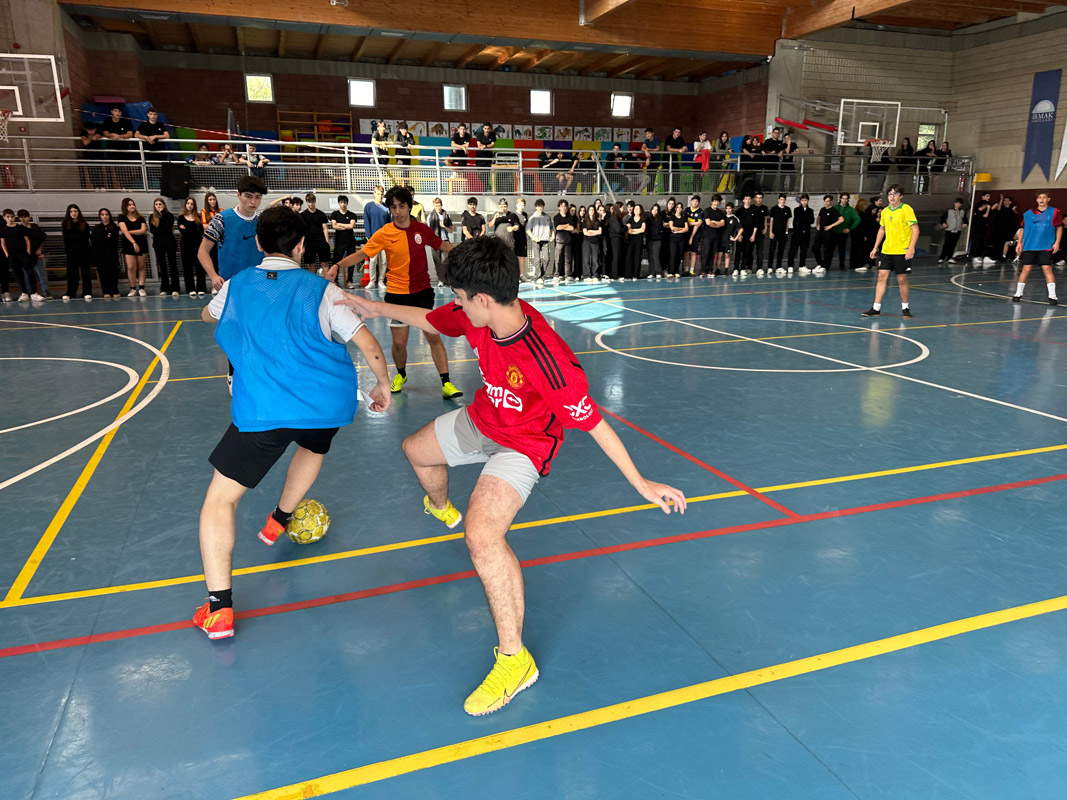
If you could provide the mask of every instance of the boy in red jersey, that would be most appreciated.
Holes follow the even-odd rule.
[[[448,466],[485,463],[468,503],[465,541],[487,597],[499,639],[495,665],[483,683],[467,699],[463,709],[472,716],[495,712],[538,678],[537,666],[522,641],[524,593],[520,564],[504,537],[540,476],[548,475],[552,460],[563,441],[565,427],[587,431],[639,493],[667,513],[673,509],[684,514],[687,502],[680,490],[645,479],[633,464],[625,447],[589,397],[587,378],[572,351],[536,309],[518,299],[519,267],[513,250],[495,237],[477,237],[454,247],[444,265],[442,279],[455,291],[456,303],[430,310],[380,303],[349,295],[342,301],[366,318],[385,316],[431,333],[465,337],[476,353],[483,383],[472,404],[439,417],[405,439],[403,449],[425,491],[424,509],[453,529],[463,517],[448,499]]]

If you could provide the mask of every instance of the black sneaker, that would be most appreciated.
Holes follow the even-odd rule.
[[[1016,295],[1011,298],[1013,302],[1017,303],[1021,302],[1022,296],[1020,295]]]
[[[1049,305],[1054,306],[1058,305],[1058,299],[1054,297],[1050,297],[1052,298],[1049,298]]]
[[[901,313],[903,317],[908,318],[912,318],[912,314],[910,308],[903,308]]]
[[[880,310],[873,309],[873,307],[863,312],[862,311],[862,316],[868,317],[875,316],[880,316]]]

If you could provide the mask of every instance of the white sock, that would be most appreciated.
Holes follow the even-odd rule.
[[[1025,287],[1025,283],[1021,282],[1017,284],[1016,296],[1020,296],[1023,294]]]
[[[873,303],[873,309],[877,311],[880,311],[881,307],[881,303]]]
[[[1047,289],[1049,298],[1057,299],[1056,288],[1056,284],[1054,283],[1047,284]]]
[[[907,309],[909,308],[909,304],[906,302],[902,302],[902,311],[903,309]]]

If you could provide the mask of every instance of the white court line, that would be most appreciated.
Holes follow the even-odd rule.
[[[951,277],[950,282],[962,290],[987,296],[1002,299],[1010,300],[1012,296],[1004,294],[999,294],[982,290],[967,286],[957,280],[957,278],[962,278],[968,273],[962,272]],[[1047,305],[1047,301],[1029,300],[1024,298],[1019,302],[1040,305]],[[970,273],[976,275],[979,273]]]
[[[606,301],[586,297],[585,299],[622,310],[684,325],[713,333],[784,350],[840,364],[934,388],[1024,412],[1067,423],[1067,418],[959,389],[888,371],[883,368],[866,366],[819,354],[806,351],[769,341],[763,341],[742,335],[700,325],[690,322],[684,321]],[[556,287],[556,292],[575,297],[581,296]]]
[[[110,395],[89,405],[48,418],[1,430],[0,435],[32,427],[54,421],[83,412],[104,404],[129,392],[136,384],[140,376],[136,371],[127,366],[110,362],[89,359],[52,357],[1,357],[0,361],[60,361],[86,363],[110,366],[126,372],[128,379],[127,385]]]
[[[134,337],[115,332],[79,326],[7,319],[5,321],[15,324],[65,328],[113,336],[133,342],[151,351],[159,360],[161,371],[158,382],[151,392],[128,412],[109,425],[74,446],[31,468],[0,483],[0,491],[9,487],[66,458],[102,438],[141,411],[155,399],[169,380],[170,370],[169,361],[161,351],[148,343]]]
[[[875,367],[867,367],[832,369],[789,369],[747,368],[685,363],[654,358],[617,350],[604,343],[601,337],[621,329],[641,325],[654,324],[660,320],[646,321],[621,325],[601,331],[595,338],[596,343],[606,350],[625,357],[656,363],[694,368],[727,371],[773,373],[834,373],[864,371],[873,371]],[[904,335],[887,331],[875,330],[859,326],[804,320],[777,318],[739,317],[705,317],[703,318],[685,318],[674,321],[681,322],[696,320],[705,320],[726,319],[788,322],[836,327],[888,336],[906,341],[918,347],[920,351],[919,356],[906,361],[883,365],[876,369],[886,369],[903,367],[925,360],[931,353],[923,343]]]

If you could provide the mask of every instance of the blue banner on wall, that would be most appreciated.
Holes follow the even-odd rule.
[[[1024,181],[1035,165],[1041,168],[1047,180],[1049,176],[1052,148],[1055,132],[1056,108],[1059,98],[1062,73],[1061,69],[1035,73],[1034,78],[1027,130],[1022,177]]]

